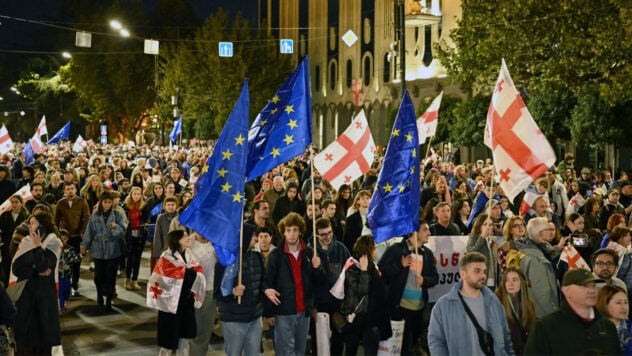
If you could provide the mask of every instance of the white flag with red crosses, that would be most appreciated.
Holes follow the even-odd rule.
[[[3,126],[0,129],[0,153],[4,154],[9,152],[14,148],[14,144],[5,125],[1,125]]]
[[[22,197],[23,203],[33,199],[33,197],[30,190],[30,184],[27,183],[26,185],[22,187],[11,196],[19,195]],[[4,201],[0,206],[0,213],[11,210],[12,207],[11,202],[11,197],[10,197]]]
[[[492,150],[495,165],[499,176],[498,181],[506,196],[511,200],[534,180],[548,170],[556,162],[556,156],[550,144],[535,122],[525,105],[511,78],[505,63],[503,59],[499,76],[494,91],[487,115],[484,143]]]
[[[38,126],[37,131],[37,135],[41,137],[43,135],[48,135],[47,128],[45,115],[43,115],[41,120]]]
[[[148,307],[172,314],[176,313],[187,267],[192,268],[197,274],[196,278],[191,289],[191,293],[194,298],[194,308],[200,308],[204,300],[206,283],[202,268],[194,261],[185,262],[179,252],[172,253],[171,250],[166,250],[157,262],[148,282],[146,298],[146,303]],[[190,251],[186,256],[190,259]]]
[[[569,269],[574,268],[581,268],[590,269],[589,265],[586,262],[581,256],[575,248],[575,247],[570,244],[564,247],[560,256],[560,260],[567,263]]]
[[[364,111],[361,111],[352,121],[348,128],[333,142],[314,158],[314,165],[321,175],[326,180],[337,190],[344,184],[350,184],[356,179],[369,170],[373,161],[375,154],[375,145]]]
[[[435,136],[437,128],[438,122],[439,109],[442,101],[443,92],[441,92],[433,101],[423,114],[417,119],[417,124],[419,139],[419,144],[425,144],[426,138]]]

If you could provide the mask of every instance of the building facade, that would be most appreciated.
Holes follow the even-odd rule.
[[[399,40],[396,29],[398,17],[397,6],[400,0],[259,0],[259,26],[267,26],[269,33],[278,38],[294,39],[294,55],[297,63],[304,55],[309,55],[313,112],[313,139],[315,146],[324,147],[344,131],[356,113],[364,109],[376,143],[383,146],[387,143],[394,117],[402,95],[399,62]],[[423,1],[403,0],[405,7],[405,70],[406,84],[416,109],[424,98],[434,98],[442,89],[445,94],[463,95],[458,86],[450,85],[445,70],[433,53],[433,45],[442,40],[449,41],[449,31],[454,28],[461,13],[460,0],[427,0]]]

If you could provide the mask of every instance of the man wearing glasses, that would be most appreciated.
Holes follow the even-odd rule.
[[[615,285],[627,291],[625,283],[620,279],[615,276],[616,269],[619,261],[619,256],[613,249],[603,248],[594,252],[591,258],[591,262],[593,269],[593,275],[598,278],[604,281],[596,284],[598,289],[599,289],[605,285]]]

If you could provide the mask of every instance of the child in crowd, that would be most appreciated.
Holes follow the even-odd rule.
[[[60,312],[64,312],[67,309],[66,302],[70,295],[72,271],[71,267],[73,263],[81,261],[81,255],[71,245],[67,243],[70,237],[68,231],[64,229],[60,229],[59,232],[60,238],[63,244],[63,249],[59,261],[59,304]]]

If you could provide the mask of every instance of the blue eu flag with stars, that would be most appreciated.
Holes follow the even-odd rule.
[[[184,116],[180,115],[178,120],[174,123],[174,127],[169,135],[171,142],[176,142],[178,137],[180,134],[182,130],[182,123],[183,117]]]
[[[385,155],[383,165],[378,177],[376,187],[370,202],[367,219],[375,240],[378,244],[393,237],[406,235],[418,230],[419,224],[420,196],[420,162],[418,148],[419,142],[414,109],[409,93],[405,92],[397,114]]]
[[[311,133],[312,127],[310,85],[308,60],[307,55],[275,95],[258,115],[250,128],[248,139],[249,154],[246,172],[247,181],[251,181],[277,166],[305,152],[306,146],[312,144]]]
[[[182,213],[179,217],[180,222],[213,243],[219,261],[222,265],[227,266],[235,262],[239,251],[239,242],[242,212],[244,204],[245,170],[246,165],[249,104],[248,82],[246,79],[239,98],[224,127],[211,156],[203,168],[205,179],[204,183],[196,193],[191,203]]]
[[[62,140],[66,140],[69,139],[70,133],[70,121],[69,121],[47,142],[47,144],[51,144],[56,143]]]

